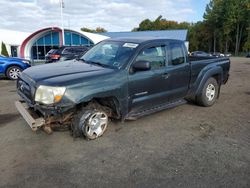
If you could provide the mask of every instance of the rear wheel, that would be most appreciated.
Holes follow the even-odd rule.
[[[219,90],[219,86],[216,80],[216,79],[211,77],[207,80],[202,89],[202,93],[197,96],[197,100],[198,104],[206,107],[211,106],[214,104],[217,98]]]
[[[22,69],[20,67],[16,66],[12,66],[8,68],[6,72],[6,75],[9,79],[13,80],[15,80],[19,77],[18,76],[22,71]]]

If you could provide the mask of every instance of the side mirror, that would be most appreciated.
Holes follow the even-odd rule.
[[[136,61],[133,65],[133,69],[136,71],[143,71],[150,70],[151,69],[151,65],[150,62],[146,61]]]

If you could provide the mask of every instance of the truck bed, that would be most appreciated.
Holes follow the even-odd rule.
[[[190,85],[196,87],[195,85],[197,84],[200,76],[199,74],[202,74],[202,72],[205,72],[215,65],[213,64],[215,64],[223,69],[222,82],[221,84],[225,84],[227,82],[229,75],[230,63],[230,59],[226,57],[219,57],[221,58],[213,57],[203,57],[193,56],[189,56],[189,61],[191,65],[191,76]]]

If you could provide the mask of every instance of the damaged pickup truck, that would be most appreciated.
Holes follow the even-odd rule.
[[[47,133],[51,133],[58,128],[69,128],[72,132],[74,136],[84,136],[88,139],[95,139],[101,136],[107,128],[110,119],[119,119],[123,121],[127,119],[133,119],[161,110],[177,106],[186,102],[186,100],[192,100],[198,104],[207,107],[213,105],[219,96],[221,86],[227,82],[229,76],[230,62],[228,58],[199,57],[188,57],[188,53],[183,41],[166,39],[146,38],[119,38],[115,39],[108,39],[97,44],[79,59],[67,61],[57,64],[51,64],[35,66],[26,70],[21,73],[17,81],[17,91],[22,99],[15,102],[16,107],[33,131],[43,128]]]

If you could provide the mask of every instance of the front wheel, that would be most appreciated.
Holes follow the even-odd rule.
[[[216,79],[211,77],[207,80],[202,89],[202,91],[197,97],[197,101],[199,105],[207,107],[210,106],[212,106],[215,102],[218,96],[219,88],[219,86],[216,80]]]
[[[6,75],[9,79],[13,80],[15,80],[19,77],[18,76],[22,71],[22,69],[20,67],[16,66],[12,66],[8,68],[6,72]]]
[[[83,135],[89,140],[93,140],[103,135],[107,128],[108,124],[108,116],[106,112],[101,109],[89,109],[79,112],[78,115],[74,118],[73,133],[75,129],[76,130],[77,130],[79,137],[79,133]]]

